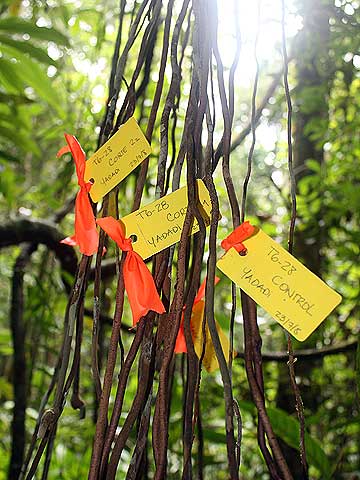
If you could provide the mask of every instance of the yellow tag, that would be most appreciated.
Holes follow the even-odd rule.
[[[195,352],[200,360],[203,348],[203,332],[202,327],[204,314],[205,302],[201,300],[193,306],[191,321],[191,329]],[[208,325],[206,323],[205,328],[205,351],[202,363],[208,372],[214,372],[219,366]],[[222,348],[226,361],[229,359],[229,341],[218,322],[215,320],[217,332],[218,332]]]
[[[247,249],[247,254],[242,256],[232,247],[217,263],[218,268],[251,297],[299,341],[304,341],[319,325],[341,301],[341,296],[327,285],[260,229],[256,234],[242,243]]]
[[[135,235],[136,237],[132,244],[135,251],[144,259],[148,258],[155,254],[176,243],[180,240],[188,204],[187,191],[187,186],[180,189],[120,219],[125,231],[125,238]],[[204,184],[201,180],[197,180],[199,202],[199,209],[204,219],[205,224],[209,225],[211,210],[211,204],[209,194]],[[199,226],[195,217],[190,233],[193,234],[199,231]]]
[[[117,185],[144,160],[151,154],[151,147],[134,118],[132,116],[127,122],[120,127],[116,134],[111,137],[107,142],[86,161],[85,176],[84,174],[85,181],[94,180],[94,183],[90,190],[90,195],[93,201],[97,202]]]

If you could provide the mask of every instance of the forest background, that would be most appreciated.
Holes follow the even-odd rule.
[[[16,478],[16,460],[23,459],[37,421],[41,400],[51,381],[61,343],[68,292],[78,263],[76,249],[60,246],[59,241],[73,231],[73,204],[77,186],[71,157],[55,158],[66,132],[76,135],[88,156],[97,149],[100,130],[108,100],[108,86],[120,10],[125,4],[122,49],[139,2],[90,1],[35,0],[2,1],[0,8],[0,268],[0,479]],[[294,255],[344,297],[342,303],[305,343],[293,341],[296,359],[295,371],[304,406],[307,457],[310,478],[360,478],[359,369],[359,297],[360,115],[360,9],[358,1],[334,0],[296,0],[286,2],[286,23],[290,89],[293,106],[293,140],[297,203]],[[235,106],[232,133],[231,167],[237,193],[240,199],[251,141],[251,101],[257,76],[256,115],[253,119],[257,136],[247,203],[247,218],[286,247],[291,209],[287,136],[287,106],[284,94],[281,34],[281,2],[263,0],[259,9],[257,2],[237,2],[241,37],[241,53],[235,79]],[[68,401],[59,422],[48,478],[64,479],[87,478],[95,426],[97,405],[91,372],[92,276],[86,299],[80,375],[81,402],[73,409]],[[299,456],[299,428],[287,365],[287,344],[283,329],[260,309],[258,319],[262,342],[266,404],[273,427],[294,477],[302,478]],[[200,464],[197,442],[192,453],[194,471],[199,478],[228,478],[222,378],[218,369],[215,373],[202,372],[200,394],[203,450]],[[257,443],[257,417],[244,370],[242,316],[239,306],[235,315],[234,350],[239,353],[232,365],[233,393],[242,412],[241,479],[270,478]],[[167,478],[181,478],[183,396],[186,365],[185,355],[176,355],[170,411]],[[159,74],[164,22],[160,22],[150,41],[148,59],[136,84],[136,105],[134,116],[145,133]],[[102,287],[102,320],[100,324],[100,365],[103,370],[106,359],[116,294],[115,251],[111,245],[103,262]],[[176,112],[175,143],[180,143],[192,71],[191,35],[187,41],[187,28],[192,29],[192,13],[179,32],[184,47],[180,91]],[[235,34],[230,28],[231,8],[219,0],[219,46],[228,76],[236,47]],[[228,336],[231,311],[231,282],[217,272],[221,279],[215,294],[215,316]],[[161,118],[158,114],[151,140],[152,150],[142,203],[155,199]],[[217,238],[225,238],[232,230],[230,206],[220,168],[213,173],[222,213]],[[119,186],[118,205],[120,215],[129,214],[140,169],[136,170]],[[118,105],[124,100],[135,66],[142,32],[127,58]],[[126,478],[136,438],[136,428],[132,429],[118,467],[118,478]],[[134,363],[128,382],[121,421],[126,418],[137,390],[137,371]],[[172,74],[169,55],[159,111],[163,109]],[[216,99],[217,122],[214,134],[215,145],[222,139],[221,103]],[[125,327],[121,336],[126,353],[134,337]],[[125,302],[123,324],[131,325],[131,311]],[[180,11],[182,2],[174,2],[174,22]],[[150,458],[148,468],[151,477],[154,467]]]

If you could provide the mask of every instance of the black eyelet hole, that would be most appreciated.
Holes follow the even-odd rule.
[[[131,234],[129,238],[133,241],[131,242],[135,243],[136,242],[138,238],[137,235],[133,234],[132,235]]]
[[[94,178],[90,178],[89,181],[90,183],[94,184],[95,182]]]
[[[248,252],[247,249],[245,250],[243,250],[239,252],[239,255],[242,256],[246,256]]]

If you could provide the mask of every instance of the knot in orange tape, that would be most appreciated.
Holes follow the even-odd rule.
[[[76,172],[78,180],[78,184],[80,188],[77,194],[75,204],[75,233],[72,237],[68,237],[60,242],[66,244],[73,246],[78,245],[81,253],[90,256],[97,252],[99,239],[93,212],[89,198],[88,193],[92,185],[90,182],[85,182],[84,178],[86,162],[86,156],[75,136],[65,134],[67,145],[58,151],[57,158],[66,153],[71,153],[75,162]]]
[[[251,236],[255,231],[255,227],[251,225],[249,221],[246,221],[239,226],[227,237],[221,242],[221,247],[227,252],[231,247],[235,248],[237,252],[241,252],[246,250],[246,247],[241,243],[245,240]]]
[[[97,224],[118,244],[119,248],[127,253],[123,268],[124,282],[133,316],[133,327],[144,316],[151,310],[160,314],[166,311],[161,301],[152,276],[139,254],[133,250],[131,238],[125,238],[122,227],[119,221],[111,217],[105,217],[97,220]]]

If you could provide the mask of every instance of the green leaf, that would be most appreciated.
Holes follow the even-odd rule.
[[[11,336],[10,331],[8,328],[0,327],[0,351],[5,355],[11,355],[13,351],[11,343]]]
[[[268,407],[267,411],[271,424],[276,435],[284,441],[291,447],[298,450],[300,449],[300,439],[299,424],[297,420],[286,412],[278,408]],[[329,461],[319,442],[306,432],[305,435],[305,445],[308,463],[318,469],[322,473],[321,480],[326,480],[331,478],[331,466]],[[251,412],[254,417],[256,414],[255,405],[250,402],[241,401],[239,404],[240,408],[248,412]]]
[[[16,105],[27,104],[33,104],[34,102],[35,101],[23,95],[12,94],[0,92],[0,103],[2,103],[7,105],[12,104]]]
[[[0,150],[0,158],[1,158],[8,161],[9,162],[20,164],[21,162],[21,160],[19,158],[12,155],[7,152]]]
[[[0,194],[2,194],[7,203],[10,208],[14,208],[18,192],[17,182],[20,180],[15,176],[14,169],[5,167],[1,172],[0,179]]]
[[[0,377],[0,389],[1,395],[3,399],[11,400],[13,397],[13,387],[10,382],[9,382],[4,378]],[[13,349],[12,349],[9,344],[8,349],[7,347],[0,344],[0,353],[5,356],[9,356],[13,353]]]
[[[36,155],[40,156],[40,151],[36,143],[28,136],[17,129],[15,124],[13,129],[3,124],[2,126],[0,123],[0,139],[1,137],[5,138],[13,144],[23,149],[24,153],[28,151],[32,152]]]
[[[35,62],[26,56],[17,51],[14,55],[14,48],[7,46],[3,48],[4,52],[11,56],[13,55],[19,62],[12,64],[16,75],[22,79],[27,85],[32,87],[40,97],[53,107],[54,107],[59,115],[63,117],[64,113],[60,103],[60,96],[55,91],[51,81],[47,75],[42,69],[37,62]]]
[[[307,167],[311,170],[315,172],[320,173],[321,169],[321,166],[319,162],[313,159],[308,159],[306,162]]]
[[[223,433],[216,431],[213,429],[208,428],[203,430],[204,439],[209,442],[219,444],[226,445],[226,435]]]
[[[58,67],[58,63],[50,57],[44,49],[35,46],[28,41],[23,41],[15,40],[12,38],[5,35],[0,35],[0,43],[7,45],[14,48],[20,52],[28,54],[35,59],[42,63],[49,65],[53,65]]]
[[[0,57],[0,84],[4,86],[10,93],[15,92],[23,92],[24,88],[24,83],[18,74],[16,65],[8,60]]]
[[[269,407],[267,410],[272,425],[275,433],[290,446],[298,450],[300,442],[299,424],[296,419],[280,409]],[[328,459],[319,442],[309,435],[311,434],[305,433],[305,445],[308,463],[316,467],[321,472],[323,480],[331,479],[331,466]]]
[[[8,32],[14,34],[27,34],[31,37],[43,40],[51,41],[59,45],[69,46],[69,40],[65,35],[54,28],[40,27],[31,22],[15,17],[3,19],[0,20],[0,31]]]

